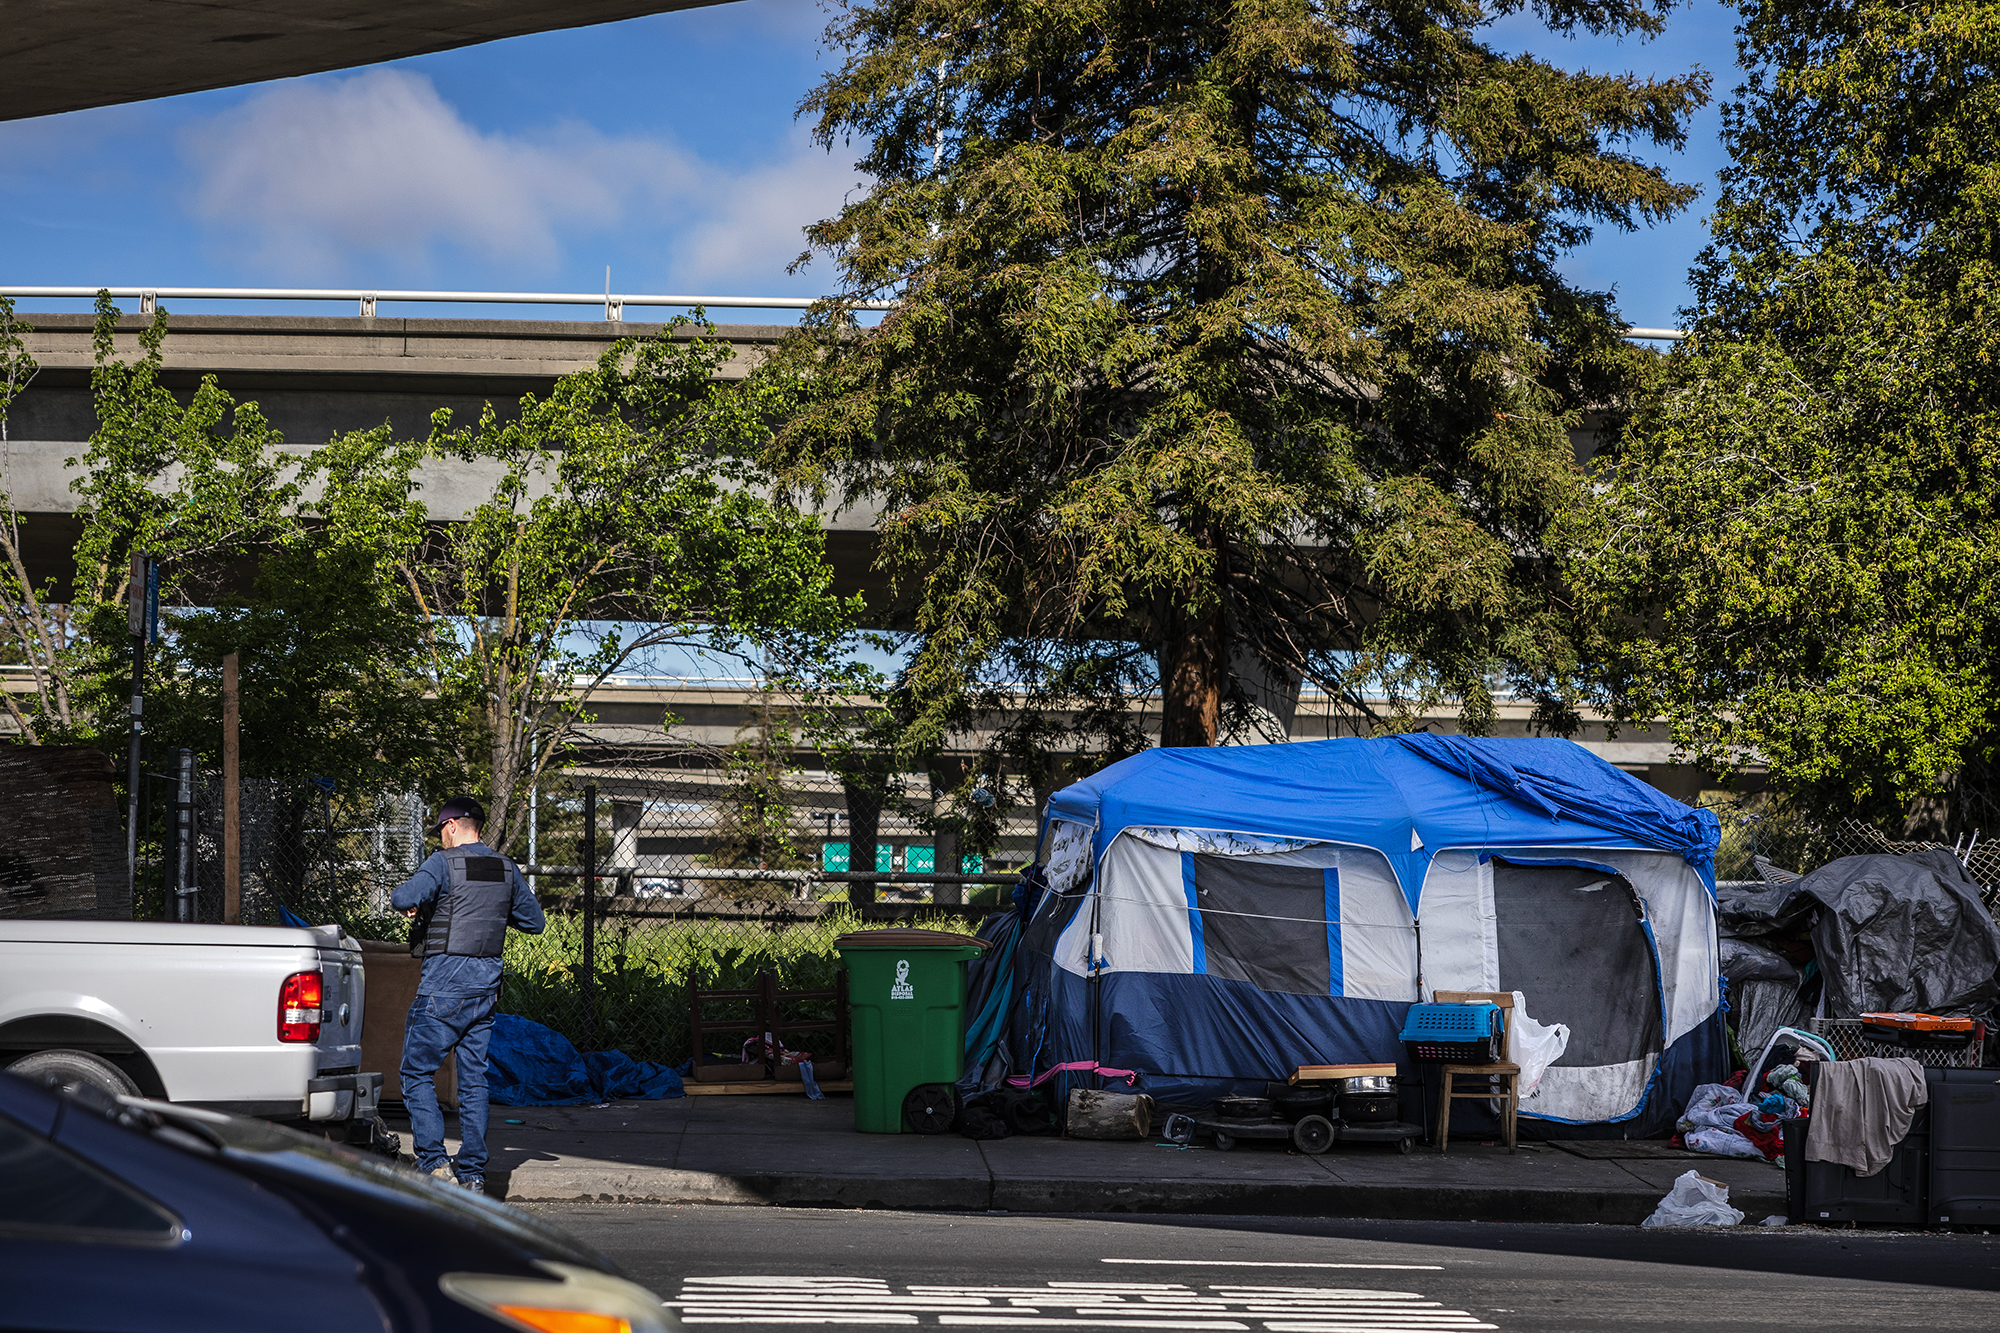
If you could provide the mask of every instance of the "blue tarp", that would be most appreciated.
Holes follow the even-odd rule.
[[[685,1095],[681,1078],[672,1068],[637,1060],[618,1051],[581,1053],[564,1037],[547,1027],[519,1016],[496,1014],[489,1049],[488,1079],[491,1102],[511,1106],[553,1106],[595,1104],[617,1099],[661,1099]]]
[[[1128,758],[1054,794],[1048,816],[1093,826],[1096,857],[1128,826],[1192,827],[1273,836],[1310,838],[1376,848],[1388,858],[1414,910],[1433,848],[1473,846],[1489,848],[1583,845],[1663,850],[1681,854],[1714,893],[1713,857],[1721,833],[1713,812],[1688,807],[1567,740],[1482,738],[1420,734],[1378,739],[1339,739],[1268,746],[1153,749]]]

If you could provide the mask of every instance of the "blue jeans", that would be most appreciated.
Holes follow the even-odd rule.
[[[450,1161],[460,1181],[483,1180],[487,1161],[486,1134],[488,1119],[487,1055],[497,1000],[497,992],[455,996],[417,995],[408,1012],[400,1074],[403,1097],[409,1115],[418,1168],[427,1172]],[[435,1088],[435,1073],[455,1047],[461,1147],[454,1163],[445,1153],[443,1119]]]

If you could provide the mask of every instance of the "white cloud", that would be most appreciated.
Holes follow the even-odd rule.
[[[758,272],[768,273],[767,286],[806,248],[802,227],[836,213],[849,193],[860,188],[860,177],[840,151],[833,155],[802,141],[791,158],[781,164],[729,178],[712,179],[706,191],[706,216],[676,240],[675,275],[690,283],[712,283]],[[831,281],[831,270],[823,260],[813,268],[820,286]]]
[[[557,256],[559,229],[614,226],[641,188],[691,174],[683,156],[658,144],[616,142],[586,128],[568,127],[535,140],[479,132],[440,97],[428,79],[402,71],[373,69],[351,77],[288,83],[261,94],[188,132],[185,149],[197,175],[189,199],[192,213],[217,232],[249,238],[262,265],[314,271],[360,256],[419,262],[436,243],[455,244],[491,258],[544,265]]]
[[[704,162],[663,138],[616,137],[575,121],[524,135],[484,131],[469,123],[423,76],[403,70],[379,69],[281,84],[189,130],[182,146],[193,172],[188,209],[211,234],[259,270],[301,282],[331,274],[430,273],[442,253],[459,251],[530,274],[563,269],[567,247],[586,238],[614,238],[629,251],[635,233],[656,237],[665,272],[688,285],[734,277],[770,289],[803,246],[800,227],[835,210],[858,176],[794,133],[786,160],[735,172]]]

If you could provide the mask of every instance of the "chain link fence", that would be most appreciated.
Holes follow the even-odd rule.
[[[665,744],[582,749],[534,787],[526,825],[505,849],[531,874],[550,924],[541,936],[510,935],[501,1006],[560,1031],[584,1049],[618,1049],[642,1059],[719,1065],[763,1059],[757,999],[718,999],[702,1005],[703,1025],[725,1029],[693,1049],[693,990],[754,991],[767,971],[779,991],[836,989],[834,940],[846,932],[894,921],[971,933],[984,916],[1010,903],[1014,868],[1033,857],[1034,821],[1027,807],[1005,824],[997,850],[963,853],[926,818],[932,799],[924,774],[857,782],[813,766],[812,755],[791,756],[782,767],[747,767],[725,755]],[[777,1042],[825,1066],[840,1038],[831,1030],[784,1034],[790,1024],[834,1021],[836,997],[777,998]]]
[[[1034,791],[997,784],[1006,803],[997,838],[975,851],[960,848],[927,773],[843,776],[807,749],[775,753],[687,740],[665,725],[627,725],[588,732],[517,801],[501,847],[528,875],[549,922],[540,936],[508,932],[500,1008],[554,1028],[584,1050],[611,1049],[673,1065],[738,1063],[761,1033],[722,1031],[694,1050],[691,990],[755,990],[767,971],[780,991],[835,989],[835,939],[854,929],[894,922],[972,933],[985,916],[1010,904],[1015,871],[1035,854]],[[359,938],[403,942],[408,928],[389,896],[438,847],[429,825],[434,803],[414,793],[355,793],[333,782],[248,779],[241,784],[241,922],[247,925],[334,922]],[[136,917],[220,923],[224,918],[222,780],[172,752],[145,765]],[[832,1030],[783,1034],[787,1024],[833,1021],[837,998],[780,998],[775,1016],[784,1046],[824,1061],[839,1038]],[[759,1002],[741,998],[711,1001],[701,1010],[707,1026],[746,1028],[760,1017]]]
[[[404,924],[387,903],[392,888],[415,871],[432,848],[425,845],[427,805],[417,794],[342,793],[335,782],[322,779],[297,783],[253,777],[239,782],[239,924],[259,926],[331,922],[359,938],[402,938]],[[226,921],[224,779],[186,752],[171,751],[143,768],[134,903],[134,919],[216,924]]]
[[[614,1049],[662,1063],[712,1065],[764,1059],[758,1024],[774,1020],[782,1044],[825,1062],[838,1038],[828,1030],[784,1034],[785,1025],[834,1020],[838,996],[770,999],[768,990],[834,991],[836,938],[861,927],[899,921],[967,932],[1010,902],[1015,871],[1032,859],[1042,793],[1021,782],[993,781],[999,817],[981,847],[961,846],[934,773],[845,772],[800,743],[771,746],[771,722],[743,689],[680,684],[680,696],[639,719],[589,728],[514,807],[500,847],[528,873],[549,921],[543,935],[508,934],[501,1008],[552,1027],[583,1049]],[[408,930],[389,895],[437,846],[428,826],[436,802],[414,793],[355,792],[330,781],[241,783],[241,922],[256,925],[334,921],[359,938],[404,941]],[[140,919],[224,920],[222,781],[176,752],[146,765],[136,911]],[[1989,908],[2000,915],[2000,845],[1968,834],[1956,845],[1903,839],[1858,820],[1823,822],[1756,798],[1715,804],[1722,827],[1717,879],[1749,881],[1810,870],[1842,856],[1944,847],[1963,857]],[[759,992],[703,1004],[704,1049],[695,1050],[695,991]]]
[[[1717,881],[1762,881],[1806,873],[1847,855],[1900,854],[1933,849],[1948,850],[1964,864],[1970,877],[1982,887],[1982,900],[1989,911],[2000,919],[2000,844],[1987,840],[1982,830],[1963,834],[1953,843],[1905,839],[1858,819],[1819,821],[1799,811],[1773,809],[1761,802],[1730,802],[1711,805],[1720,822],[1722,835],[1716,862]]]

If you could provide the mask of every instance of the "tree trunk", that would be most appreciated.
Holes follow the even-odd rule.
[[[963,782],[969,768],[969,760],[944,760],[934,763],[929,772],[934,809]],[[940,829],[934,833],[934,870],[941,874],[960,874],[960,838],[956,829]],[[934,883],[932,894],[933,902],[942,905],[963,905],[965,887],[963,883],[939,881]]]
[[[512,839],[515,821],[511,818],[515,789],[521,765],[521,757],[511,668],[518,630],[519,530],[515,534],[516,545],[509,559],[502,633],[496,666],[496,680],[489,707],[492,747],[492,786],[489,793],[487,829],[483,830],[488,844],[504,854]]]
[[[1167,618],[1160,655],[1162,672],[1162,747],[1205,747],[1217,744],[1221,701],[1228,667],[1220,592],[1226,584],[1226,543],[1198,504],[1188,514],[1189,529],[1199,547],[1211,554],[1216,563],[1211,585],[1192,580],[1176,591]],[[1223,302],[1242,276],[1238,255],[1228,247],[1198,243],[1193,298],[1206,309]],[[1231,84],[1232,120],[1246,150],[1254,153],[1261,94],[1253,79]],[[1197,615],[1190,609],[1206,603],[1210,609]]]
[[[1168,633],[1162,646],[1162,745],[1172,747],[1202,747],[1216,744],[1225,666],[1221,613],[1219,607],[1199,616],[1188,617],[1177,606],[1170,611]]]
[[[886,776],[872,768],[841,775],[846,802],[850,872],[871,872],[875,870],[875,850],[878,834],[882,787]],[[849,882],[848,897],[850,904],[858,908],[873,904],[877,888],[873,882]]]

